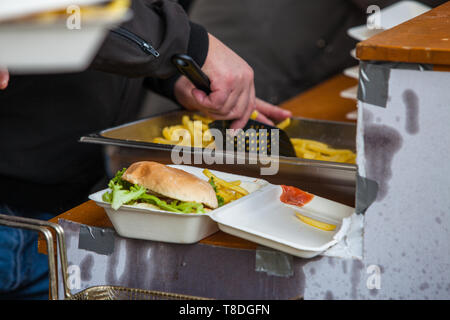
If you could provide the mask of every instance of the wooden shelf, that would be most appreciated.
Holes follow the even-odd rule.
[[[346,116],[349,112],[355,111],[357,104],[355,100],[340,97],[341,92],[352,87],[357,86],[358,82],[356,79],[348,77],[342,74],[339,74],[326,81],[287,101],[280,106],[283,108],[289,110],[293,113],[293,116],[305,118],[334,121],[353,122],[355,121],[347,119]]]
[[[367,40],[361,42],[357,45],[356,52],[357,57],[361,60],[369,60],[429,64],[436,65],[438,70],[450,70],[446,66],[450,66],[450,1],[440,6],[402,24],[374,36]]]

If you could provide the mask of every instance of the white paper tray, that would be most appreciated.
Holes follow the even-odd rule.
[[[70,5],[76,5],[80,6],[97,4],[106,1],[104,0],[0,0],[0,21],[7,19],[12,19],[22,17],[31,14],[47,11],[60,9],[68,7]]]
[[[113,14],[101,17],[88,19],[81,21],[80,29],[71,29],[67,27],[66,19],[60,19],[49,22],[41,22],[30,20],[15,22],[8,22],[0,23],[0,43],[5,44],[0,51],[0,66],[7,69],[11,72],[17,74],[50,73],[73,72],[83,71],[89,66],[110,29],[131,17],[131,11],[127,10],[124,14]]]
[[[354,86],[352,87],[347,89],[340,92],[340,97],[348,99],[357,100],[357,98],[358,86]]]
[[[194,243],[206,237],[220,229],[225,232],[299,257],[310,258],[323,252],[339,241],[346,232],[346,226],[341,224],[343,218],[348,217],[354,212],[353,208],[325,199],[315,196],[311,203],[299,209],[295,210],[279,201],[282,190],[280,186],[270,184],[263,180],[220,172],[210,171],[216,175],[228,181],[233,180],[242,180],[244,189],[253,186],[250,194],[229,204],[205,214],[180,214],[157,210],[136,208],[129,206],[123,206],[118,211],[113,210],[109,204],[102,201],[101,196],[108,189],[95,193],[89,197],[104,208],[118,234],[125,237],[176,243]],[[319,218],[326,222],[331,222],[337,225],[336,231],[323,231],[303,223],[295,216],[296,210],[303,214],[312,218]],[[182,169],[207,181],[200,168],[176,165],[172,167]]]
[[[359,65],[357,65],[352,67],[346,68],[343,72],[343,74],[347,76],[355,79],[359,79]]]

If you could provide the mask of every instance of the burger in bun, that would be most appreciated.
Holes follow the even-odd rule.
[[[110,203],[113,209],[117,210],[123,205],[135,205],[141,207],[149,206],[157,209],[162,210],[180,213],[204,213],[219,206],[215,190],[210,183],[182,170],[151,161],[143,161],[132,164],[129,168],[121,170],[110,181],[108,185],[110,191],[103,193],[103,201]]]

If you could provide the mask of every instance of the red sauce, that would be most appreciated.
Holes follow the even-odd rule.
[[[281,196],[280,197],[280,201],[287,204],[294,205],[301,207],[305,205],[313,199],[314,195],[311,194],[301,190],[295,187],[289,186],[281,185],[283,192]]]

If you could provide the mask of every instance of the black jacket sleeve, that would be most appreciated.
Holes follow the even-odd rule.
[[[174,54],[183,53],[189,54],[202,65],[208,51],[208,36],[206,30],[202,27],[191,23],[182,7],[173,0],[133,0],[131,6],[133,17],[116,29],[109,33],[93,62],[91,68],[102,71],[123,75],[129,77],[149,77],[161,79],[168,79],[176,74],[176,69],[171,63],[171,58]],[[155,51],[144,50],[140,44],[145,43],[153,47]]]
[[[201,26],[191,22],[191,33],[187,53],[200,65],[198,66],[203,66],[205,60],[207,55],[209,43],[208,34],[205,29]],[[174,87],[175,83],[181,75],[177,71],[174,75],[166,79],[158,78],[154,77],[145,79],[144,84],[146,88],[156,92],[176,102],[177,102],[174,93]]]

